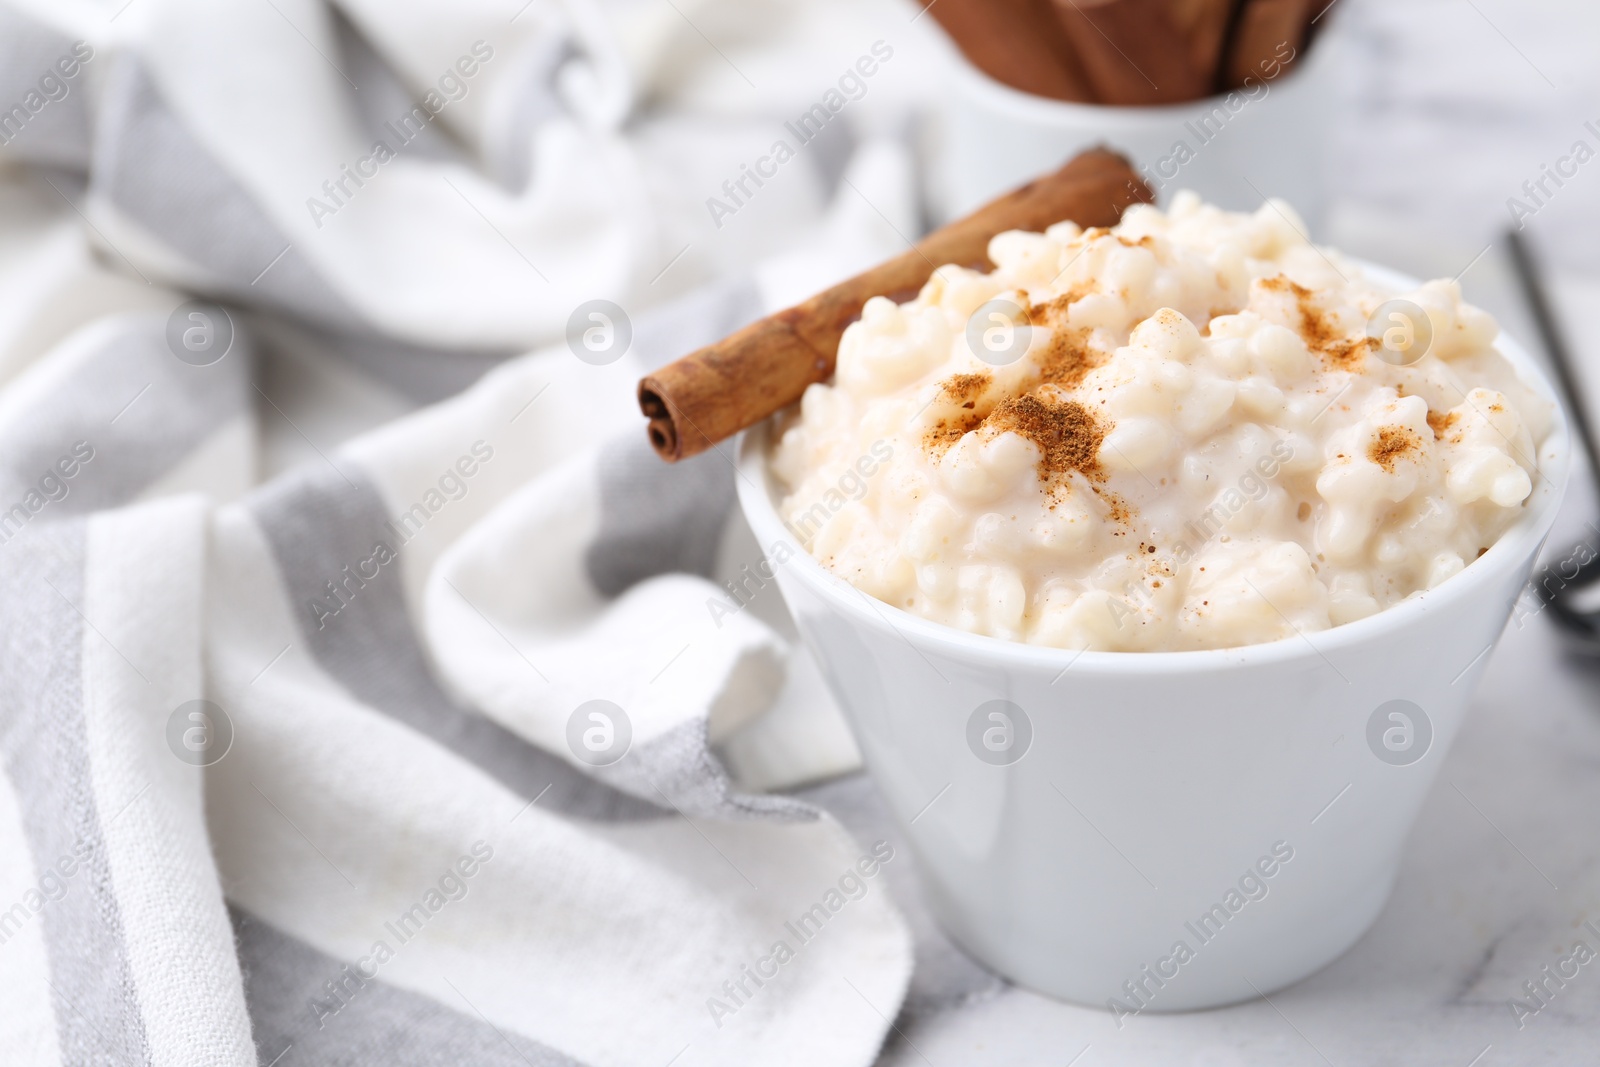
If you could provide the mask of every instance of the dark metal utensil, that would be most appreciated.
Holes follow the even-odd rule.
[[[1507,236],[1513,263],[1523,294],[1564,395],[1570,421],[1585,452],[1592,478],[1600,490],[1600,454],[1575,373],[1574,361],[1554,317],[1540,271],[1520,230],[1509,230]],[[1600,604],[1584,594],[1600,580],[1600,546],[1592,539],[1576,545],[1561,562],[1547,567],[1536,580],[1536,591],[1558,626],[1589,650],[1600,652]],[[1600,535],[1600,527],[1591,522],[1590,528]]]

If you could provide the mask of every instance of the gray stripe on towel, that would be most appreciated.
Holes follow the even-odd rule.
[[[349,329],[366,326],[351,308],[288,241],[239,183],[209,154],[162,99],[151,77],[131,54],[117,57],[103,96],[104,109],[98,121],[90,188],[192,263],[211,273],[217,290],[254,302],[263,301],[327,325]]]
[[[759,818],[786,821],[811,821],[819,817],[815,807],[791,797],[772,794],[748,794],[737,792],[726,771],[709,748],[707,720],[702,717],[686,721],[650,741],[634,747],[617,763],[594,769],[597,776],[623,790],[643,798],[658,798],[686,817],[692,814],[727,819]]]
[[[298,471],[257,492],[250,505],[272,549],[303,636],[321,666],[357,698],[399,720],[474,763],[524,797],[541,797],[540,807],[589,820],[627,820],[663,817],[675,812],[731,819],[762,818],[802,820],[816,817],[811,808],[789,797],[740,795],[709,748],[703,714],[628,752],[617,764],[584,772],[490,719],[455,705],[437,684],[413,628],[395,562],[379,568],[377,576],[363,581],[352,565],[372,557],[379,541],[403,553],[377,489],[356,469],[351,484],[329,469],[312,467]],[[347,582],[345,602],[335,615],[321,618],[312,603],[330,604],[328,583]]]
[[[328,350],[418,400],[435,400],[463,387],[513,350],[429,348],[388,336],[348,303],[283,234],[252,197],[197,140],[163,100],[151,78],[134,57],[122,56],[115,62],[98,126],[92,189],[210,276],[202,287],[250,305],[279,309],[328,333]]]
[[[82,663],[85,544],[84,520],[73,519],[32,526],[0,549],[0,604],[31,607],[0,614],[0,754],[20,801],[37,879],[52,878],[64,888],[35,911],[24,902],[0,902],[0,944],[14,934],[17,922],[42,922],[62,1063],[103,1067],[128,1067],[150,1063],[150,1054],[130,967],[103,836],[100,802],[94,791],[82,703]],[[107,804],[122,807],[139,799],[135,797],[104,797]]]
[[[640,429],[608,442],[600,455],[600,529],[584,560],[591,583],[605,596],[616,596],[637,582],[663,573],[682,572],[710,575],[720,536],[734,499],[732,448],[727,445],[674,465],[662,464]],[[753,321],[761,312],[760,294],[747,278],[716,283],[640,317],[635,330],[632,354],[647,371],[716,340]]]
[[[304,320],[278,314],[247,312],[241,317],[268,359],[283,358],[346,363],[370,379],[382,383],[421,405],[458,394],[511,354],[509,350],[458,349],[446,351],[375,333],[341,332]]]
[[[389,1067],[457,1067],[466,1063],[486,1067],[579,1067],[578,1061],[520,1034],[510,1033],[421,994],[397,988],[376,977],[362,977],[356,969],[236,907],[230,906],[258,1059],[263,1065],[281,1060],[283,1067],[349,1067],[377,1063]]]
[[[635,430],[613,439],[602,448],[599,459],[600,517],[598,533],[584,556],[590,582],[604,596],[617,596],[639,581],[665,573],[686,572],[709,577],[714,566],[719,540],[734,498],[733,472],[723,456],[708,452],[671,465],[661,462],[642,431]]]
[[[86,170],[89,160],[88,80],[73,50],[75,41],[52,27],[28,18],[9,5],[0,8],[0,160],[20,160],[48,166]],[[57,64],[65,57],[67,70],[77,65],[77,73],[67,78]],[[30,98],[38,103],[37,111],[27,105]]]
[[[62,490],[65,495],[36,509],[47,516],[78,514],[124,504],[187,457],[205,438],[247,408],[252,354],[247,336],[239,332],[228,354],[210,366],[195,367],[176,358],[166,344],[166,315],[144,314],[117,319],[117,331],[64,375],[46,399],[6,420],[0,431],[0,542],[26,519],[10,510],[36,490],[35,504]],[[77,441],[93,449],[93,457],[69,478],[60,477],[59,461],[70,456]]]
[[[395,561],[353,590],[348,603],[333,617],[320,620],[310,604],[328,598],[326,583],[345,580],[344,568],[370,558],[381,540],[400,553],[405,550],[388,526],[388,514],[379,493],[358,469],[349,469],[353,484],[329,469],[308,468],[288,474],[254,494],[251,507],[273,551],[304,639],[323,668],[357,698],[404,723],[474,763],[520,795],[532,798],[549,789],[540,807],[595,821],[662,817],[660,807],[611,788],[491,720],[455,705],[435,681],[414,630]]]
[[[729,334],[761,317],[763,306],[757,285],[748,276],[734,276],[712,283],[640,315],[634,326],[634,336],[630,352],[644,370],[650,371]]]

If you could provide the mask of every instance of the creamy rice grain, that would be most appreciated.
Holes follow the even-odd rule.
[[[1131,651],[1218,648],[1268,641],[1358,620],[1446,580],[1471,563],[1516,520],[1536,478],[1536,447],[1552,426],[1552,412],[1491,346],[1498,329],[1489,315],[1461,301],[1456,283],[1435,280],[1408,294],[1379,293],[1351,263],[1307,243],[1287,206],[1274,202],[1249,215],[1223,212],[1183,192],[1167,213],[1138,204],[1110,231],[1062,223],[1041,234],[1004,232],[989,244],[992,274],[942,266],[910,303],[873,298],[840,343],[835,381],[809,387],[797,408],[781,417],[770,466],[786,490],[779,512],[822,565],[883,602],[970,632],[1063,648]],[[1397,294],[1425,311],[1431,342],[1422,358],[1397,366],[1366,333],[1369,318]]]

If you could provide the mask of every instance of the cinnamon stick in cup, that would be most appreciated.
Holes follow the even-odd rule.
[[[1215,89],[1222,58],[1223,47],[1235,6],[1235,0],[1167,0],[1167,5],[1174,25],[1187,41],[1189,46],[1191,66],[1203,79],[1209,91]]]
[[[1244,87],[1248,80],[1267,81],[1281,75],[1304,48],[1312,22],[1322,4],[1319,0],[1244,0],[1223,65],[1223,82],[1230,87]]]
[[[938,0],[924,8],[941,26],[968,60],[989,77],[1022,91],[1061,100],[1089,102],[1094,99],[1089,83],[1052,9],[1052,0]]]
[[[881,295],[900,300],[911,299],[939,265],[950,263],[992,270],[987,258],[988,241],[998,233],[1016,229],[1037,231],[1067,219],[1086,227],[1115,225],[1129,203],[1153,201],[1153,194],[1124,157],[1103,149],[1093,149],[1074,158],[1056,172],[1031,182],[929,235],[907,252],[665,366],[640,381],[638,395],[653,447],[668,463],[692,456],[755,424],[800,398],[807,386],[832,376],[839,339],[870,297]]]
[[[1177,24],[1169,0],[1054,0],[1060,21],[1077,54],[1100,103],[1120,105],[1156,105],[1178,103],[1206,96],[1214,79],[1214,72],[1196,68],[1191,44]]]

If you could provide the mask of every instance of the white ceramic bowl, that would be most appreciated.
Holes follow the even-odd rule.
[[[1373,924],[1390,893],[1412,824],[1458,729],[1472,692],[1555,517],[1568,474],[1569,448],[1565,418],[1558,414],[1526,512],[1485,554],[1437,588],[1368,618],[1320,633],[1227,650],[1146,653],[1070,652],[967,634],[870,599],[795,548],[777,571],[778,586],[848,718],[872,775],[918,861],[935,913],[948,933],[977,959],[1023,985],[1070,1000],[1125,1011],[1194,1009],[1238,1001],[1291,984],[1338,957]],[[745,516],[770,557],[779,543],[797,544],[776,513],[766,461],[767,428],[759,427],[741,441],[739,493]],[[1525,349],[1503,337],[1498,347],[1542,396],[1555,395]],[[1367,266],[1377,284],[1408,289],[1415,281]]]
[[[1254,83],[1247,91],[1169,106],[1133,107],[1075,104],[1024,93],[996,81],[970,65],[953,47],[947,104],[939,113],[931,177],[935,213],[942,222],[962,215],[1090,147],[1104,144],[1126,154],[1164,201],[1179,188],[1195,189],[1206,201],[1237,210],[1255,209],[1265,196],[1282,197],[1295,205],[1312,229],[1319,228],[1325,199],[1323,139],[1336,90],[1341,42],[1337,34],[1323,33],[1302,61],[1274,81]]]

